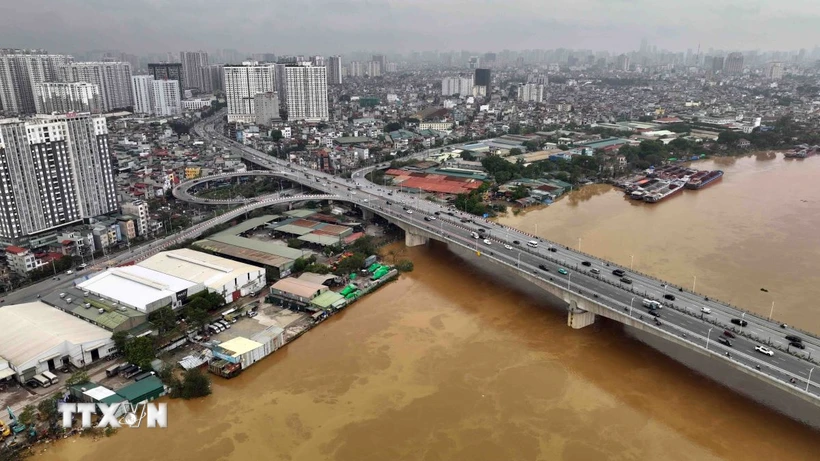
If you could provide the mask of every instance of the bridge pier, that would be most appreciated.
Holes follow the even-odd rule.
[[[363,221],[368,222],[372,221],[374,214],[372,211],[366,208],[361,208],[362,211]]]
[[[418,246],[425,245],[429,242],[429,238],[421,235],[415,234],[405,230],[405,245],[408,247],[413,247]]]
[[[596,316],[593,312],[588,311],[578,308],[575,300],[569,301],[568,318],[568,326],[574,329],[580,329],[591,325],[595,322]]]

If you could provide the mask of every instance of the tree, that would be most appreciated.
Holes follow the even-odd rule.
[[[529,195],[529,190],[526,186],[522,185],[519,185],[512,189],[512,200],[516,200],[530,196]]]
[[[412,261],[408,260],[404,259],[406,260],[400,260],[396,265],[397,270],[401,272],[412,272],[414,268],[414,265]]]
[[[193,368],[185,372],[181,384],[178,395],[184,399],[189,399],[207,396],[211,394],[211,383],[209,377],[201,372],[198,368]]]
[[[65,382],[66,387],[69,387],[78,384],[89,382],[89,376],[85,370],[78,370],[71,375]]]
[[[388,133],[391,132],[397,131],[403,128],[403,125],[399,122],[391,122],[386,125],[385,124],[384,132]]]
[[[300,248],[304,245],[304,241],[297,239],[299,238],[291,238],[287,240],[287,246],[291,248],[299,249]]]
[[[176,327],[176,315],[170,306],[164,306],[149,314],[148,319],[159,331],[162,334],[172,330]]]
[[[512,148],[509,153],[511,157],[512,156],[517,156],[522,154],[523,152],[518,148]]]
[[[126,358],[129,362],[138,366],[143,369],[147,369],[150,368],[152,362],[156,357],[154,342],[153,338],[146,336],[135,338],[127,342],[125,353]]]
[[[57,402],[59,395],[55,394],[45,399],[40,402],[37,407],[38,412],[42,420],[52,422],[56,420],[57,412]]]
[[[360,253],[354,253],[353,255],[346,258],[339,262],[334,273],[338,275],[346,275],[361,270],[363,266],[366,257]]]
[[[271,134],[271,139],[276,142],[280,141],[283,137],[283,134],[281,130],[273,130]]]
[[[126,331],[115,332],[112,336],[112,340],[114,341],[115,345],[120,353],[124,353],[127,342],[129,335]]]
[[[36,413],[36,409],[34,405],[30,404],[25,406],[22,412],[17,416],[17,420],[22,424],[27,426],[33,423],[35,419]]]
[[[208,313],[209,303],[203,298],[198,298],[187,304],[184,311],[186,322],[199,330],[203,328],[208,323],[209,317]]]

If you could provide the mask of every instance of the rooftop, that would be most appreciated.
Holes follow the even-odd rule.
[[[328,289],[326,286],[304,280],[297,279],[292,277],[288,277],[280,280],[273,284],[271,288],[285,293],[295,295],[304,298],[310,299],[319,293]]]
[[[0,309],[0,323],[3,327],[3,333],[0,337],[0,355],[13,364],[21,365],[35,358],[39,355],[56,349],[66,342],[77,345],[82,344],[87,349],[91,346],[98,346],[110,341],[111,332],[84,321],[41,302],[36,302],[6,306]]]
[[[109,269],[79,284],[79,288],[109,299],[116,300],[121,303],[144,312],[154,303],[168,299],[169,304],[176,292],[185,291],[198,284],[180,278],[140,266],[126,266]]]
[[[137,264],[144,267],[199,283],[214,289],[221,289],[225,285],[233,281],[241,273],[262,271],[263,269],[258,267],[197,251],[188,249],[180,249],[169,251],[161,252]]]
[[[240,336],[219,344],[218,346],[228,352],[232,357],[236,357],[256,349],[263,346],[261,343]]]

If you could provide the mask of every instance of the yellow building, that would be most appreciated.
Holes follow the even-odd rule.
[[[186,167],[185,170],[185,179],[189,180],[199,178],[201,174],[201,167]]]

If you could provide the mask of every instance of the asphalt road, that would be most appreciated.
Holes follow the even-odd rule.
[[[207,123],[205,130],[215,143],[236,149],[246,158],[263,167],[282,172],[285,177],[320,191],[339,194],[345,199],[384,215],[415,225],[439,236],[443,240],[481,251],[483,257],[490,257],[539,277],[546,281],[566,287],[659,330],[707,349],[721,359],[734,361],[749,367],[753,371],[787,382],[792,378],[796,388],[809,391],[813,395],[820,396],[820,387],[809,379],[815,365],[810,359],[820,350],[819,339],[715,301],[676,287],[668,286],[662,281],[541,239],[537,248],[527,248],[526,242],[535,238],[523,232],[451,210],[433,202],[370,183],[364,179],[364,173],[372,167],[355,173],[350,181],[283,161],[237,143],[220,139],[216,132],[209,133]],[[644,298],[657,299],[665,303],[658,323],[641,304]],[[795,334],[803,338],[806,349],[792,354],[784,350],[789,343],[783,337],[788,334]],[[730,338],[731,346],[719,343],[717,339],[730,329],[734,329],[736,338]],[[618,267],[633,283],[625,284],[611,272]],[[491,243],[487,245],[482,239],[473,239],[470,233],[482,230]],[[766,346],[773,350],[773,357],[754,350],[756,346]],[[749,323],[744,328],[731,324],[731,319],[742,319]],[[674,294],[675,301],[664,300],[664,294]],[[589,272],[593,267],[601,270],[598,276]],[[438,218],[434,221],[425,221],[424,216]],[[566,275],[558,273],[559,268],[566,270]],[[710,313],[703,313],[702,308],[710,309]],[[547,251],[553,245],[558,251]],[[505,243],[513,249],[504,249]],[[547,270],[538,269],[543,264]],[[585,261],[592,266],[581,265]]]

